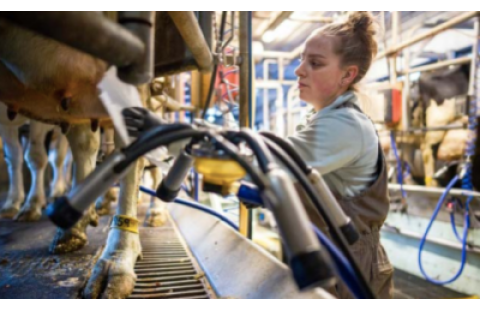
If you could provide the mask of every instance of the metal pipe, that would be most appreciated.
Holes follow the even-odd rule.
[[[422,235],[414,232],[390,226],[385,226],[380,230],[383,232],[392,233],[420,240],[422,239]],[[458,244],[440,239],[436,238],[426,238],[427,242],[457,250],[462,250],[462,246]],[[472,246],[467,246],[467,252],[472,253],[480,254],[480,248],[474,245]]]
[[[449,29],[470,19],[474,17],[479,15],[479,11],[470,11],[472,12],[467,12],[456,17],[440,25],[435,27],[430,30],[415,37],[411,39],[397,45],[377,55],[376,59],[378,59],[395,54],[409,46],[413,45],[427,38],[435,35]]]
[[[392,54],[388,60],[390,64],[390,82],[393,87],[397,82],[397,56],[396,54]],[[397,43],[398,34],[398,30],[399,12],[397,11],[393,11],[391,12],[392,16],[392,27],[391,25],[392,31],[392,44],[394,47]]]
[[[391,30],[392,36],[392,46],[394,46],[397,44],[398,40],[399,24],[400,16],[398,11],[393,11],[391,12],[392,16],[392,32]]]
[[[291,87],[290,88],[287,93],[287,109],[288,113],[289,113],[287,117],[289,117],[288,129],[287,133],[288,135],[292,135],[293,134],[295,129],[293,125],[293,114],[301,112],[302,108],[303,107],[299,107],[293,108],[293,100],[295,93],[295,91],[299,88],[295,85]]]
[[[445,192],[445,188],[428,187],[417,185],[410,185],[404,184],[402,187],[404,191],[408,192],[424,194],[425,195],[432,195],[437,198]],[[471,196],[477,199],[480,199],[480,192],[468,190],[458,189],[450,189],[449,196],[462,196],[467,197]],[[400,184],[396,184],[388,183],[388,189],[394,191],[400,191]]]
[[[196,61],[200,71],[207,71],[211,70],[213,63],[213,57],[211,51],[199,26],[197,19],[192,11],[168,11],[169,16],[170,16]]]
[[[422,72],[434,70],[448,66],[462,64],[471,62],[472,58],[469,56],[465,57],[463,57],[439,62],[432,64],[417,67],[409,69],[407,69],[401,72],[401,74],[405,74],[417,72]]]
[[[403,130],[409,130],[411,126],[411,114],[412,112],[409,105],[410,99],[410,76],[408,73],[404,75],[404,84],[402,90],[402,109],[401,124]],[[404,66],[405,70],[409,70],[410,66],[410,59],[408,51],[407,53],[404,53]]]
[[[283,113],[283,105],[281,104],[283,101],[282,99],[284,96],[283,88],[281,84],[277,82],[273,81],[265,83],[262,83],[262,81],[260,81],[256,83],[256,88],[263,88],[265,92],[269,89],[276,89],[277,91],[277,97],[275,102],[276,112],[276,123],[278,124],[279,121],[278,118],[280,114],[283,116],[282,111]],[[270,116],[270,111],[268,106],[268,114],[265,115],[264,118]],[[270,128],[267,129],[270,130]]]
[[[252,20],[251,16],[252,12],[248,11],[240,11],[239,16],[239,50],[241,61],[239,68],[240,72],[239,85],[239,114],[240,127],[249,127],[253,124],[250,118],[251,109],[250,105],[251,101],[251,88],[252,78],[251,74],[252,70],[252,56],[251,52],[252,36],[252,29],[251,24]],[[251,239],[252,235],[252,212],[246,208],[243,204],[240,204],[239,220],[240,232],[241,233]]]
[[[130,65],[142,59],[145,52],[145,46],[140,39],[120,25],[109,20],[100,13],[94,12],[57,12],[50,11],[46,12],[0,12],[0,17],[8,20],[20,26],[24,27],[77,49],[92,55],[117,66],[121,67]]]
[[[480,29],[480,17],[478,17],[474,25],[474,31],[475,37],[472,49],[472,53],[470,73],[468,94],[470,97],[478,95],[474,93],[474,92],[475,86],[474,88],[475,83],[479,83],[479,81],[477,81],[475,77],[476,77],[477,64],[479,60],[479,51]],[[478,105],[478,102],[475,103]]]
[[[239,39],[239,53],[241,58],[241,62],[239,68],[240,72],[239,83],[240,81],[239,98],[239,108],[240,127],[249,127],[249,91],[250,93],[249,85],[250,65],[249,61],[248,44],[249,37],[248,34],[248,16],[247,12],[241,11],[239,19],[240,24]]]
[[[155,12],[151,11],[125,11],[123,12],[118,12],[118,22],[138,37],[143,42],[145,49],[143,56],[131,65],[119,68],[118,73],[118,77],[125,82],[132,84],[143,84],[148,83],[154,79],[154,59],[155,47],[154,43],[155,17]]]
[[[294,58],[298,57],[303,50],[303,44],[302,44],[290,52],[267,51],[265,51],[256,54],[257,57],[272,58],[295,59]]]
[[[415,128],[411,128],[402,130],[398,130],[398,132],[403,132],[420,133],[432,131],[443,131],[454,130],[465,129],[468,127],[465,125],[446,125],[444,126],[429,127]],[[383,131],[392,131],[388,129]]]
[[[294,11],[277,11],[277,13],[271,15],[273,15],[273,16],[258,26],[256,30],[256,35],[263,35],[266,31],[270,30],[274,30],[277,27],[285,20],[290,17],[293,12]]]
[[[307,23],[333,23],[333,18],[331,17],[297,17],[293,18],[291,17],[287,20],[293,21]]]
[[[268,95],[268,89],[264,88],[263,98],[263,102],[264,106],[263,105],[264,121],[264,125],[267,130],[270,130],[270,120],[269,115],[270,113]],[[263,83],[266,84],[269,79],[269,64],[273,64],[277,61],[273,59],[267,59],[269,60],[264,60],[263,65]],[[256,87],[259,87],[257,83]]]

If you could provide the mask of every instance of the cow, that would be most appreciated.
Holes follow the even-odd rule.
[[[461,107],[466,107],[470,69],[470,65],[457,65],[421,73],[419,79],[411,84],[410,93],[412,112],[412,128],[424,127],[429,128],[443,126],[458,126],[460,129],[426,131],[421,135],[404,133],[398,144],[404,144],[398,147],[404,151],[404,158],[410,167],[414,176],[423,176],[423,180],[426,186],[445,186],[456,172],[459,160],[464,156],[468,134],[466,129],[461,129],[467,124],[467,119],[464,115],[466,111]],[[420,168],[413,154],[418,147],[421,151],[421,159],[423,163]],[[445,165],[443,170],[441,166]],[[441,173],[443,171],[448,173]]]
[[[95,167],[100,141],[99,125],[110,123],[108,114],[100,101],[97,86],[109,66],[104,61],[1,19],[0,20],[0,100],[7,105],[9,115],[19,113],[38,121],[62,126],[72,152],[75,168],[73,179],[73,186],[85,178]],[[95,297],[122,298],[128,296],[133,289],[135,281],[134,264],[142,252],[138,234],[112,228],[108,235],[107,244],[96,265],[85,291],[85,297]],[[98,218],[93,205],[82,218],[69,231],[58,228],[50,248],[53,253],[63,253],[78,250],[87,243],[86,229],[88,225],[96,225]],[[143,160],[137,160],[121,182],[117,214],[135,217],[137,213],[137,205],[139,178],[143,167]],[[31,165],[45,165],[46,160],[45,156],[32,156]],[[144,101],[148,95],[143,86],[139,90]],[[18,163],[11,166],[18,170]]]

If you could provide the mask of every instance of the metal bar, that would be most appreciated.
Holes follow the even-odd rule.
[[[472,49],[472,59],[470,71],[469,87],[468,94],[470,97],[478,95],[474,93],[475,86],[474,88],[475,83],[476,83],[480,82],[476,80],[476,74],[477,64],[479,60],[479,51],[480,29],[480,17],[478,17],[474,25],[474,29],[475,37]],[[476,104],[478,105],[478,101]]]
[[[293,12],[294,11],[278,11],[278,13],[276,13],[274,17],[266,21],[258,27],[257,31],[257,35],[263,35],[266,31],[271,30],[273,30],[279,26],[282,22],[290,17]]]
[[[402,187],[404,191],[408,192],[424,194],[425,195],[432,195],[438,197],[445,192],[445,188],[435,187],[428,187],[417,185],[410,185],[404,184]],[[480,199],[480,192],[460,189],[451,189],[449,193],[450,196],[463,196],[468,197],[470,196],[475,198]],[[388,190],[399,191],[401,190],[400,184],[396,184],[388,183]]]
[[[109,63],[119,66],[126,66],[134,63],[143,57],[145,50],[145,46],[141,40],[120,25],[109,20],[100,13],[94,12],[57,12],[50,11],[46,12],[0,12],[0,17],[8,20],[20,26],[24,27],[99,58]]]
[[[333,23],[333,18],[331,17],[297,17],[293,18],[291,17],[287,19],[291,21],[292,21],[308,23]]]
[[[252,38],[251,29],[251,11],[241,11],[239,19],[240,36],[239,39],[241,61],[240,68],[240,98],[239,102],[240,114],[239,119],[240,123],[240,127],[251,127],[251,118],[250,120],[251,108],[250,106],[251,102],[251,74],[252,70],[251,47]],[[251,231],[250,226],[252,217],[251,216],[251,212],[240,202],[239,209],[240,207],[239,218],[239,229],[241,234],[251,238]]]
[[[391,23],[392,23],[391,27],[392,31],[392,45],[396,45],[397,43],[399,24],[399,13],[398,11],[394,11],[390,14],[392,14]],[[390,81],[392,86],[394,86],[397,82],[397,59],[396,54],[394,54],[388,59],[386,60],[390,62]]]
[[[183,266],[174,265],[176,266],[168,265],[167,266],[172,268],[161,268],[166,266],[151,267],[149,268],[141,268],[139,269],[135,268],[135,271],[140,272],[160,271],[171,270],[175,270],[190,269],[188,268],[193,269],[193,265],[191,263]]]
[[[419,240],[421,240],[423,236],[417,233],[395,227],[388,227],[384,226],[381,230],[383,232],[392,233],[412,238]],[[462,249],[462,245],[440,239],[436,238],[429,238],[427,237],[426,241],[430,243],[442,246],[461,251]],[[467,252],[472,253],[480,254],[480,248],[477,246],[467,246]]]
[[[388,57],[395,54],[404,49],[427,38],[435,35],[451,28],[454,26],[464,22],[474,17],[479,15],[479,11],[470,11],[472,12],[467,12],[455,17],[448,21],[434,28],[411,39],[397,45],[377,55],[376,60],[380,59],[384,57]]]
[[[179,275],[177,276],[162,276],[146,278],[137,279],[136,284],[136,286],[142,286],[149,285],[146,283],[155,282],[159,282],[169,280],[188,280],[195,279],[195,275]]]
[[[165,287],[162,282],[162,286],[158,287],[149,288],[141,289],[134,289],[133,294],[140,293],[150,293],[165,292],[177,290],[181,290],[179,291],[190,289],[199,289],[203,288],[202,284],[200,283],[188,285],[180,286],[167,286]]]
[[[201,294],[205,294],[205,291],[202,289],[198,290],[194,290],[182,292],[163,293],[151,294],[133,294],[128,298],[160,298],[177,297],[181,296],[190,295],[194,294],[197,295]]]
[[[151,283],[143,283],[139,286],[138,284],[137,287],[143,287],[147,288],[152,287],[157,287],[158,283],[161,283],[162,286],[169,286],[181,284],[192,284],[201,283],[199,280],[195,279],[191,280],[172,281],[153,282]]]
[[[471,62],[472,58],[468,56],[469,57],[464,57],[443,61],[432,64],[417,67],[405,70],[401,72],[401,74],[405,74],[417,72],[421,72],[434,70],[445,67],[451,65],[455,65],[467,63]]]
[[[378,130],[383,132],[386,131],[391,132],[389,131],[400,132],[404,132],[419,133],[433,131],[443,131],[454,130],[465,129],[468,127],[465,125],[444,125],[446,126],[429,127],[415,128],[411,128],[403,130],[389,130],[391,129]]]
[[[192,53],[196,61],[198,66],[201,71],[207,71],[211,70],[213,63],[213,59],[211,51],[200,28],[199,24],[193,12],[191,11],[168,11],[169,14],[185,42]]]

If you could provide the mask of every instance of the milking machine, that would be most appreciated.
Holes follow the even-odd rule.
[[[320,175],[307,166],[291,146],[278,137],[268,134],[259,135],[248,129],[242,129],[238,131],[223,130],[200,123],[192,124],[171,124],[159,123],[155,126],[143,132],[133,143],[108,157],[101,165],[67,195],[58,199],[48,207],[47,214],[56,225],[65,229],[72,227],[95,200],[125,175],[130,165],[139,158],[154,149],[179,141],[189,141],[175,161],[170,171],[156,191],[154,195],[166,201],[174,201],[196,207],[215,215],[209,208],[187,201],[175,200],[183,180],[192,166],[203,175],[204,189],[224,195],[235,194],[242,200],[251,200],[253,206],[262,205],[272,211],[278,225],[293,276],[300,290],[304,290],[319,286],[326,288],[335,285],[335,273],[343,280],[356,298],[374,298],[374,294],[365,279],[347,245],[356,241],[358,235],[351,221],[343,212]],[[330,233],[337,246],[335,246],[316,228],[312,230],[307,214],[288,174],[276,164],[274,156],[278,158],[293,174],[328,225]],[[253,186],[241,181],[247,174]],[[253,165],[254,158],[259,166]]]

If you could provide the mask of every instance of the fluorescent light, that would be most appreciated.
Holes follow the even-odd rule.
[[[269,30],[265,32],[262,37],[262,41],[266,43],[270,43],[271,42],[275,39],[275,35],[274,31],[270,30]]]
[[[263,42],[258,41],[254,41],[252,45],[252,50],[253,54],[260,54],[264,52],[264,47],[262,43]]]
[[[277,38],[287,37],[292,31],[296,23],[286,20],[277,27],[274,31],[274,36],[275,40]]]

